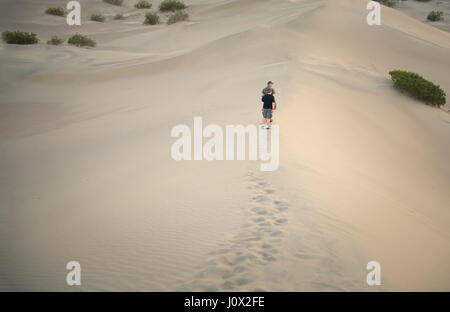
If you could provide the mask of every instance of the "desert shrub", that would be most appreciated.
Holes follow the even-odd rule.
[[[54,45],[59,45],[63,43],[64,41],[64,40],[56,36],[52,36],[50,40],[47,41],[47,44]]]
[[[185,20],[189,17],[187,13],[183,11],[178,11],[169,16],[169,17],[167,21],[168,26],[169,25]]]
[[[121,4],[122,6],[123,0],[102,0],[105,2],[111,4],[120,6]]]
[[[396,1],[394,0],[373,0],[389,7],[394,7],[396,3]]]
[[[122,15],[124,14],[118,13],[114,16],[115,21],[116,20],[120,20],[126,18]]]
[[[440,87],[425,79],[418,74],[401,70],[394,70],[389,73],[394,83],[394,87],[402,91],[407,93],[413,97],[424,102],[428,105],[441,107],[440,106],[446,104],[446,94]]]
[[[82,47],[86,46],[91,47],[95,47],[96,43],[91,39],[86,36],[78,34],[71,36],[68,41],[69,44],[74,45],[78,47]]]
[[[439,21],[443,19],[443,12],[441,11],[432,11],[428,14],[427,19],[430,21]]]
[[[91,15],[90,20],[99,22],[103,22],[105,21],[105,17],[101,14],[95,13]]]
[[[174,12],[180,10],[182,10],[186,8],[186,6],[182,1],[174,0],[164,0],[160,3],[159,8],[159,10],[162,12],[170,12],[168,11]]]
[[[152,6],[152,4],[147,1],[143,0],[140,1],[135,4],[135,8],[142,9],[150,9]]]
[[[35,33],[16,31],[12,32],[8,31],[4,31],[3,33],[2,31],[2,38],[6,43],[11,44],[37,44],[39,40],[36,34]]]
[[[159,23],[160,21],[160,19],[157,13],[152,13],[150,12],[145,15],[145,19],[144,24],[154,25]]]
[[[60,16],[64,16],[65,14],[65,12],[63,8],[48,8],[45,12],[47,13],[45,14]]]

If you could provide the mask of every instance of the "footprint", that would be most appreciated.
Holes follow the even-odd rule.
[[[257,241],[261,240],[261,237],[257,236],[252,236],[254,237],[249,237],[242,240],[246,242],[253,241]]]
[[[246,278],[239,278],[236,282],[238,283],[236,284],[240,286],[245,285],[251,282],[253,280]]]
[[[258,212],[263,208],[259,207],[255,207],[250,210],[256,213]]]
[[[243,266],[238,266],[233,269],[233,273],[242,273],[248,270],[247,269],[247,268]]]
[[[258,217],[253,219],[256,223],[260,223],[265,221],[265,218],[263,217]]]
[[[232,263],[233,265],[244,262],[247,258],[247,256],[243,255],[242,256],[236,257]]]
[[[268,210],[266,208],[260,207],[254,207],[256,208],[252,208],[251,210],[259,215],[264,215],[268,214]]]
[[[268,186],[270,185],[266,182],[262,182],[258,183],[260,186]]]
[[[228,290],[233,290],[234,288],[233,282],[232,284],[230,281],[226,281],[226,282],[222,284],[222,288]]]
[[[289,203],[277,199],[276,195],[277,191],[270,183],[266,182],[264,177],[254,176],[248,173],[250,184],[249,188],[254,195],[249,199],[253,202],[253,207],[244,206],[240,207],[247,212],[247,219],[243,222],[239,232],[235,233],[227,243],[219,246],[218,250],[209,254],[209,259],[195,276],[195,281],[191,282],[197,288],[202,287],[203,290],[214,289],[232,291],[249,290],[254,288],[249,286],[254,282],[251,276],[259,269],[256,267],[266,265],[277,260],[277,256],[281,251],[279,246],[285,234],[281,227],[289,221],[282,216],[282,212],[288,209]],[[297,258],[307,257],[307,255],[298,254]],[[263,289],[256,289],[256,291],[266,291]]]
[[[298,258],[303,259],[305,260],[314,258],[314,256],[312,255],[298,252],[298,254],[297,252],[294,256]]]
[[[283,232],[279,231],[275,231],[271,233],[270,236],[274,237],[278,237],[283,236]]]
[[[261,226],[259,227],[266,227],[266,228],[271,226],[272,224],[268,221],[258,224]]]
[[[274,204],[281,207],[282,206],[287,206],[287,203],[282,201],[276,200],[274,200]]]
[[[204,286],[203,289],[204,292],[217,292],[220,290],[216,287],[211,285],[209,286]]]
[[[262,256],[265,261],[267,261],[272,262],[276,260],[277,259],[270,254],[268,253],[263,253]]]
[[[284,218],[280,218],[278,219],[274,222],[278,225],[281,225],[287,223],[288,221],[288,220]]]
[[[261,195],[260,195],[253,197],[253,200],[262,203],[260,202],[265,202],[269,201],[269,198],[265,196]]]

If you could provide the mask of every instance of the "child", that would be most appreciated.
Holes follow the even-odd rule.
[[[262,97],[267,94],[268,94],[269,91],[271,91],[273,96],[274,96],[275,99],[275,92],[276,94],[274,87],[273,89],[273,84],[275,84],[271,81],[268,81],[267,86],[262,90],[261,97]],[[277,107],[277,105],[276,100],[274,100],[275,104],[274,111]],[[272,122],[272,119],[269,121]]]
[[[270,80],[267,84],[267,88],[266,86],[262,91],[261,97],[267,94],[269,90],[270,91],[271,91],[273,96],[275,97],[275,92],[276,94],[274,87],[273,89],[273,84],[275,84],[271,81]]]
[[[275,108],[275,99],[273,95],[272,94],[272,90],[268,90],[266,94],[262,97],[263,107],[262,112],[263,116],[262,123],[262,127],[263,129],[265,124],[268,131],[270,128],[270,124],[272,116],[272,114]]]

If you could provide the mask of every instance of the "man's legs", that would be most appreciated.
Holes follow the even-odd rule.
[[[262,126],[267,126],[268,129],[270,126],[272,114],[271,115],[270,110],[266,109],[263,109],[263,113]]]
[[[275,110],[276,108],[277,107],[275,94],[273,94],[274,98],[275,106]],[[273,122],[273,114],[272,112],[272,117],[270,118],[270,122]]]

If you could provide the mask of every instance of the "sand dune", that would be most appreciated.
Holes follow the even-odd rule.
[[[78,290],[65,285],[66,263],[72,259],[80,262],[83,270],[81,290],[142,290],[151,291],[198,290],[335,291],[450,290],[450,223],[450,117],[447,111],[428,107],[394,90],[387,76],[390,69],[405,69],[419,73],[450,91],[450,34],[399,11],[382,7],[382,26],[369,27],[366,23],[366,0],[263,0],[187,0],[190,21],[170,25],[142,26],[143,12],[133,8],[133,2],[125,0],[124,7],[111,6],[101,1],[81,1],[83,13],[82,25],[74,29],[64,24],[64,19],[45,15],[45,8],[56,5],[54,1],[2,1],[0,9],[0,29],[35,31],[42,42],[33,46],[0,45],[0,290]],[[257,161],[175,162],[170,156],[172,126],[193,123],[193,116],[202,116],[207,124],[257,124],[259,120],[259,93],[267,80],[275,80],[279,107],[275,121],[280,127],[280,169],[271,173],[260,172]],[[54,33],[65,38],[74,32],[86,34],[99,44],[93,49],[45,45]],[[383,286],[369,287],[366,283],[366,264],[373,259],[381,262]],[[109,18],[104,24],[87,21],[90,14],[99,10]],[[131,16],[119,22],[110,18],[119,11]]]
[[[411,16],[424,23],[427,23],[433,26],[448,32],[450,29],[449,15],[450,5],[450,1],[433,0],[422,2],[418,1],[403,1],[396,4],[395,8]],[[431,22],[427,20],[427,15],[432,11],[440,11],[444,13],[444,19],[440,21]]]

